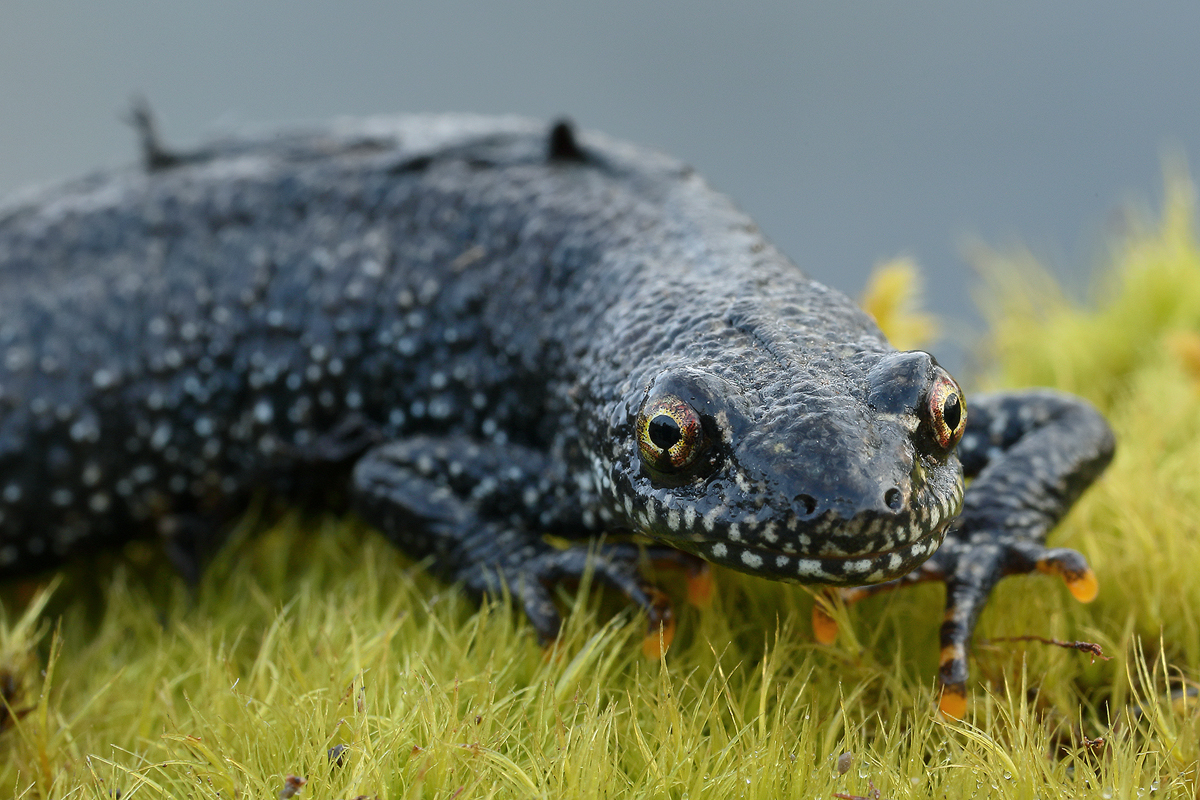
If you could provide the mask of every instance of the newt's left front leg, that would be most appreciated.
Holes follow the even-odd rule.
[[[993,587],[1003,576],[1038,571],[1062,576],[1074,596],[1085,603],[1095,598],[1098,582],[1081,554],[1069,548],[1045,548],[1046,535],[1111,461],[1116,442],[1106,421],[1089,403],[1077,397],[1046,389],[975,396],[969,402],[967,427],[958,450],[967,477],[973,479],[964,496],[963,512],[953,523],[941,548],[922,566],[902,578],[887,583],[838,591],[843,600],[852,601],[886,590],[930,580],[943,580],[947,587],[946,614],[940,631],[941,647],[939,678],[942,688],[941,711],[957,719],[965,714],[968,647],[979,615]],[[820,640],[830,640],[837,630],[818,605],[814,609],[814,627]]]

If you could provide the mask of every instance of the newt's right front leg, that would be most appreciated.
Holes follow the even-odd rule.
[[[562,620],[547,588],[557,583],[579,581],[590,567],[595,578],[621,592],[647,613],[655,638],[661,626],[668,637],[673,625],[672,612],[662,593],[642,580],[638,571],[639,551],[634,545],[616,544],[589,549],[584,543],[559,550],[542,539],[546,533],[569,538],[588,536],[577,492],[568,482],[565,469],[539,451],[517,445],[482,442],[465,437],[435,437],[421,436],[385,444],[369,450],[356,464],[352,480],[356,508],[366,520],[380,528],[393,543],[415,558],[433,556],[432,571],[448,580],[462,583],[473,595],[500,595],[505,587],[523,609],[542,642],[558,636]]]

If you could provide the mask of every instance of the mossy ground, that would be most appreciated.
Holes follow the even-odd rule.
[[[1160,220],[1131,225],[1086,302],[1071,302],[1029,257],[980,253],[990,325],[983,371],[971,387],[1053,385],[1088,397],[1110,417],[1121,443],[1113,466],[1052,537],[1085,553],[1102,582],[1098,600],[1083,607],[1049,576],[1004,580],[983,616],[972,662],[971,705],[963,723],[939,718],[933,684],[943,590],[932,585],[867,601],[843,613],[841,638],[830,648],[812,642],[810,592],[722,571],[711,609],[680,608],[679,635],[664,661],[641,656],[644,623],[609,595],[563,592],[569,622],[554,654],[543,653],[522,618],[501,601],[479,608],[353,521],[289,514],[268,525],[252,511],[194,594],[142,546],[68,571],[48,601],[41,586],[7,586],[0,609],[0,721],[0,796],[35,798],[280,797],[291,775],[305,778],[296,798],[509,797],[831,798],[837,794],[885,797],[1197,797],[1200,729],[1196,700],[1181,692],[1200,678],[1200,261],[1190,182],[1173,176]],[[869,304],[899,339],[927,334],[930,325],[897,302],[911,284],[901,268],[874,289]],[[1036,642],[1002,639],[1029,634],[1100,643],[1111,661]]]

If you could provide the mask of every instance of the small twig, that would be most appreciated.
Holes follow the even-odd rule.
[[[835,792],[832,796],[841,800],[881,800],[881,795],[879,791],[874,785],[872,780],[868,780],[869,788],[868,796],[855,795]]]
[[[1112,658],[1103,654],[1101,645],[1092,642],[1082,641],[1076,641],[1070,642],[1033,635],[1021,635],[1023,636],[1000,637],[982,640],[983,644],[1004,641],[1034,641],[1050,645],[1076,650],[1090,654],[1094,659],[1098,658],[1106,661]]]

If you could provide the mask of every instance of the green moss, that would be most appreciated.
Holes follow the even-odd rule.
[[[644,624],[617,599],[589,591],[560,594],[569,611],[565,634],[552,655],[543,654],[523,619],[502,602],[478,608],[353,521],[290,514],[269,527],[251,513],[194,595],[143,549],[69,573],[50,601],[37,587],[8,587],[0,611],[0,692],[8,698],[0,742],[0,795],[27,798],[278,797],[289,775],[306,777],[298,798],[407,797],[831,797],[835,792],[903,797],[1072,797],[1196,796],[1200,733],[1195,700],[1172,701],[1169,691],[1197,681],[1200,649],[1200,264],[1190,183],[1172,176],[1161,222],[1133,224],[1086,305],[1070,302],[1028,255],[980,254],[990,327],[985,386],[1055,385],[1090,397],[1113,421],[1121,446],[1110,470],[1054,535],[1054,542],[1083,550],[1102,581],[1098,601],[1082,607],[1048,576],[1004,580],[984,615],[972,665],[974,684],[967,722],[940,720],[933,685],[943,591],[934,585],[869,600],[843,613],[841,638],[828,648],[811,641],[809,591],[721,571],[712,609],[680,608],[679,635],[663,662],[640,655]],[[916,335],[903,302],[911,278],[872,292],[883,325]],[[1029,634],[1099,642],[1111,661],[1037,643],[999,640]],[[852,754],[845,775],[836,768],[842,753]]]

